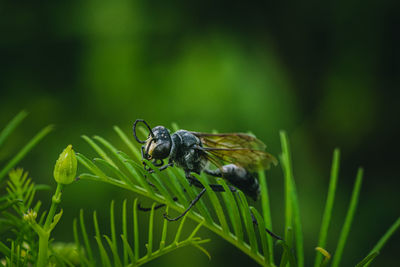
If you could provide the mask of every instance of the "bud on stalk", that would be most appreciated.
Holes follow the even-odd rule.
[[[69,184],[73,182],[76,176],[77,168],[77,161],[75,153],[72,148],[72,145],[68,145],[66,149],[61,153],[57,161],[56,162],[54,170],[54,179],[55,179],[57,183],[64,184]]]

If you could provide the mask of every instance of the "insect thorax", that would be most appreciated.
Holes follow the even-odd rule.
[[[180,130],[171,135],[173,145],[172,146],[170,157],[176,164],[179,168],[180,167],[188,172],[200,173],[206,165],[207,161],[204,156],[204,152],[199,150],[194,147],[198,146],[202,146],[200,139],[186,130]]]

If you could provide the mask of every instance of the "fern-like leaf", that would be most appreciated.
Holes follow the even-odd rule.
[[[145,163],[155,171],[151,174],[145,172],[141,163],[141,154],[139,149],[121,129],[115,126],[114,130],[125,145],[124,151],[119,150],[102,137],[96,136],[92,138],[83,137],[97,154],[97,158],[93,161],[81,154],[77,155],[79,162],[87,168],[90,172],[81,174],[80,178],[108,183],[131,191],[167,206],[167,211],[182,213],[187,208],[189,201],[194,199],[199,193],[199,189],[190,185],[181,169],[175,168],[169,168],[161,172],[148,161]],[[206,189],[206,194],[182,219],[176,235],[178,240],[184,221],[189,218],[209,229],[241,250],[259,264],[265,266],[275,266],[273,254],[273,240],[266,232],[264,227],[272,230],[272,222],[270,214],[270,205],[266,178],[264,172],[259,172],[262,213],[249,206],[246,198],[242,192],[232,193],[223,179],[217,179],[218,183],[224,187],[225,191],[220,194],[216,193],[210,189],[208,177],[204,174],[195,175]],[[285,205],[285,241],[277,241],[284,248],[279,266],[304,266],[304,255],[302,225],[300,215],[300,207],[292,167],[291,157],[288,138],[283,130],[280,134],[282,147],[281,163],[284,175]],[[166,247],[165,238],[168,222],[164,221],[162,237],[159,250],[155,252],[150,230],[147,246],[147,256],[139,258],[139,245],[136,200],[133,211],[134,221],[134,240],[131,244],[126,236],[126,231],[121,235],[124,248],[123,257],[118,261],[126,263],[129,259],[132,266],[142,264],[155,255],[161,254],[175,244],[183,244],[179,241]],[[339,165],[339,151],[335,150],[331,174],[331,180],[319,240],[319,246],[324,247],[329,226],[330,216],[332,212]],[[340,261],[343,250],[349,231],[356,206],[363,172],[359,172],[351,203],[332,264],[336,267]],[[377,252],[389,238],[400,226],[400,221],[396,222],[361,263],[361,265],[367,266],[377,254]],[[95,219],[96,238],[104,267],[111,264],[111,258],[106,251]],[[322,256],[317,254],[315,261],[315,267],[321,264]],[[191,238],[191,244],[201,249],[200,244],[205,241],[194,242]],[[255,217],[258,223],[258,232],[253,222],[251,212]],[[115,234],[108,241],[112,250]],[[154,204],[150,215],[154,217]],[[322,264],[328,263],[326,256]],[[179,128],[174,124],[174,130]],[[141,130],[143,136],[146,132]],[[91,249],[86,244],[86,249]]]
[[[39,201],[33,204],[35,195],[37,190],[40,189],[49,188],[46,186],[37,186],[23,169],[17,169],[9,171],[9,177],[6,190],[7,194],[5,198],[9,205],[5,207],[2,213],[3,218],[1,222],[7,226],[5,227],[0,227],[1,231],[11,231],[15,237],[10,245],[14,245],[15,249],[5,250],[6,244],[2,243],[1,247],[4,255],[10,255],[10,261],[12,253],[20,253],[19,255],[15,254],[12,259],[21,266],[26,266],[28,259],[31,263],[35,261],[37,248],[36,234],[29,225],[27,221],[23,220],[23,215],[29,211],[27,210],[34,210],[37,214],[41,206],[41,202]],[[21,253],[25,254],[22,258]],[[5,209],[11,207],[14,209]]]
[[[132,209],[133,215],[133,238],[129,238],[127,226],[132,224],[127,219],[126,199],[123,203],[122,210],[122,234],[119,235],[121,239],[117,239],[114,217],[114,201],[111,202],[110,213],[110,231],[111,235],[103,234],[99,230],[100,228],[96,213],[93,214],[93,223],[95,231],[94,236],[100,256],[102,266],[139,266],[172,251],[185,246],[191,245],[199,249],[209,255],[200,245],[210,240],[203,240],[195,236],[203,223],[198,224],[189,236],[185,239],[181,240],[181,231],[185,223],[185,219],[182,220],[172,243],[166,246],[167,226],[166,222],[163,225],[163,232],[160,243],[159,248],[155,249],[155,243],[153,239],[154,223],[153,224],[154,214],[154,208],[156,203],[153,204],[150,214],[147,245],[146,243],[147,250],[146,254],[142,256],[139,255],[139,235],[137,211],[137,199],[134,200]],[[80,228],[80,232],[78,229],[78,221],[74,220],[74,236],[79,255],[81,266],[98,266],[92,256],[95,252],[90,245],[88,236],[88,232],[84,218],[83,210],[81,211],[79,220]],[[84,241],[84,246],[81,243],[82,238]],[[122,252],[117,250],[122,247]],[[80,251],[83,247],[85,251]]]
[[[194,199],[199,194],[199,189],[190,186],[182,171],[176,168],[170,168],[160,173],[149,161],[145,162],[156,171],[151,174],[144,173],[143,166],[138,160],[140,156],[139,150],[118,127],[113,127],[126,146],[126,151],[117,150],[108,140],[98,136],[91,138],[84,136],[85,141],[91,146],[100,158],[93,161],[78,153],[77,157],[79,162],[91,172],[81,174],[79,178],[106,182],[124,188],[154,200],[159,203],[167,204],[169,211],[174,210],[181,214],[186,208],[190,200]],[[273,258],[270,254],[272,250],[272,241],[265,231],[256,231],[246,198],[242,193],[222,192],[223,197],[211,190],[207,176],[203,175],[196,176],[206,189],[207,201],[204,196],[186,216],[195,221],[202,224],[207,228],[219,235],[247,254],[260,265],[273,266]],[[258,240],[269,240],[268,250],[265,250],[266,244],[258,244]],[[218,180],[222,185],[226,187],[224,180]],[[133,159],[126,154],[131,152]],[[174,201],[175,195],[179,201]],[[271,219],[267,219],[270,226]],[[206,204],[208,200],[211,204]],[[264,235],[260,239],[259,235]]]

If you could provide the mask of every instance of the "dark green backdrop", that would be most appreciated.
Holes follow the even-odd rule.
[[[399,214],[398,146],[399,124],[399,30],[400,20],[393,1],[292,1],[282,2],[254,1],[250,3],[239,1],[140,1],[117,0],[111,1],[46,2],[28,1],[3,1],[0,5],[0,126],[4,124],[23,108],[30,112],[29,117],[0,154],[2,159],[44,126],[51,123],[56,125],[56,130],[37,147],[20,163],[38,183],[52,183],[52,168],[58,155],[67,144],[73,144],[76,150],[90,155],[89,148],[79,136],[97,134],[119,143],[111,128],[117,124],[129,134],[135,118],[144,118],[152,125],[177,123],[182,128],[199,131],[241,132],[250,130],[269,146],[269,151],[277,156],[280,152],[279,129],[287,129],[292,145],[295,177],[298,188],[306,248],[307,264],[312,264],[327,188],[333,147],[342,148],[342,163],[337,194],[337,203],[327,249],[334,251],[358,165],[365,167],[365,177],[359,206],[344,254],[344,266],[353,265],[364,256]],[[116,199],[118,206],[124,198],[133,199],[133,195],[114,187],[82,181],[69,186],[64,192],[64,217],[54,233],[58,241],[72,241],[72,220],[83,207],[88,213],[96,209],[107,226],[109,201]],[[254,264],[248,257],[204,229],[200,235],[214,239],[206,246],[212,254],[212,262],[192,247],[158,259],[152,266],[163,266],[187,262],[193,266]],[[283,181],[279,165],[268,174],[272,196],[273,222],[278,233],[283,231]],[[400,239],[397,233],[376,260],[376,266],[396,266]],[[47,204],[51,193],[45,192],[40,195]],[[161,213],[155,216],[161,220]]]

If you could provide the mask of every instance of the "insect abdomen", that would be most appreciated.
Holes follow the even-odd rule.
[[[257,174],[248,172],[247,170],[243,168],[233,164],[228,164],[230,165],[225,165],[219,170],[222,171],[221,176],[228,181],[233,185],[255,200],[257,200],[259,196],[260,192],[259,185],[257,178]]]

